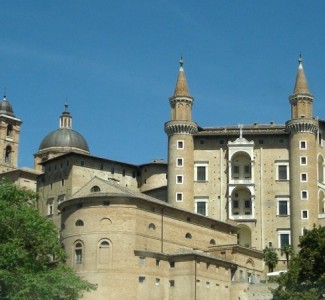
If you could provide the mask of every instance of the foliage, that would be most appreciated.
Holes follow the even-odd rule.
[[[273,272],[273,271],[276,266],[278,262],[278,256],[274,248],[270,247],[266,247],[263,251],[263,259],[268,267],[269,268],[269,272]]]
[[[77,299],[81,297],[83,291],[93,289],[93,285],[80,278],[64,263],[65,259],[65,254],[58,240],[58,233],[53,223],[40,216],[36,208],[36,196],[33,192],[19,188],[4,180],[0,180],[0,291],[0,299],[9,299],[13,300],[24,299],[40,299],[44,300],[51,299]]]
[[[294,253],[293,249],[291,245],[285,244],[287,245],[283,246],[280,250],[281,250],[281,255],[285,254],[287,266],[287,268],[289,264],[289,260],[294,254]]]
[[[279,287],[273,291],[273,299],[278,300],[292,300],[296,299],[307,300],[323,299],[323,294],[325,294],[325,227],[319,227],[306,232],[305,235],[300,238],[300,251],[297,256],[293,257],[290,262],[288,272],[280,276],[278,281]]]

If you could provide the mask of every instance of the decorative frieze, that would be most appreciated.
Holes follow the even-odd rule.
[[[168,136],[176,134],[187,134],[192,135],[198,132],[198,125],[194,122],[171,121],[166,123],[165,124],[165,131]]]

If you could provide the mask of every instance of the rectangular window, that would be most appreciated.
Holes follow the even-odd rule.
[[[169,285],[170,287],[174,287],[175,285],[175,281],[173,280],[169,280]]]
[[[204,166],[197,166],[197,181],[206,181],[206,167]]]
[[[75,258],[76,264],[81,264],[82,262],[82,249],[75,249]]]
[[[305,141],[300,141],[299,148],[302,149],[307,149],[307,142]]]
[[[240,170],[239,166],[233,166],[233,174],[239,174],[239,170]]]
[[[281,180],[288,180],[288,165],[278,165],[278,178],[276,179]]]
[[[196,200],[196,213],[206,216],[207,216],[207,203],[206,201],[202,201],[198,200],[197,202]]]
[[[251,208],[251,200],[245,200],[245,208]]]
[[[305,156],[301,156],[300,159],[300,164],[303,165],[307,165],[307,157]]]
[[[172,261],[169,263],[170,267],[171,268],[175,268],[175,263],[176,262]]]
[[[252,173],[251,172],[251,166],[249,165],[245,165],[244,167],[244,171],[245,175],[248,174]]]
[[[184,141],[180,140],[178,141],[177,142],[177,149],[184,149]]]
[[[139,276],[139,280],[138,278],[139,282],[140,283],[144,283],[145,281],[145,276]]]
[[[308,219],[308,210],[302,210],[301,213],[301,218],[304,219]]]
[[[176,201],[179,201],[177,202],[182,201],[183,201],[183,193],[176,193]]]
[[[54,207],[53,202],[54,204],[54,199],[50,198],[52,199],[48,199],[47,204],[47,214],[49,215],[53,215],[54,209]]]
[[[65,199],[65,194],[61,194],[63,195],[59,195],[57,200],[58,202],[59,203],[63,202]]]
[[[156,285],[160,285],[160,278],[156,278],[156,282],[155,283]]]
[[[233,207],[235,208],[239,208],[239,201],[238,200],[234,200],[233,203]]]
[[[177,175],[176,178],[176,183],[178,184],[182,184],[183,182],[183,175]]]
[[[303,190],[302,192],[301,190],[301,200],[308,200],[308,191],[307,190]]]
[[[182,167],[183,165],[183,158],[177,158],[177,162],[176,163],[177,167]]]
[[[307,182],[307,173],[301,173],[301,182]]]
[[[279,242],[278,246],[280,246],[277,248],[282,248],[287,245],[290,245],[290,231],[288,230],[279,230],[278,233],[278,244]]]
[[[289,215],[288,210],[288,201],[284,200],[280,200],[279,202],[278,200],[278,215],[281,216],[285,216]]]
[[[139,257],[139,263],[142,265],[146,264],[145,263],[145,257]]]

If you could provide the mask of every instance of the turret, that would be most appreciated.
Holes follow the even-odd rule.
[[[304,71],[301,56],[298,61],[298,69],[293,94],[288,98],[291,105],[291,120],[286,123],[286,128],[290,135],[290,148],[289,152],[290,168],[290,204],[291,242],[293,247],[297,252],[299,241],[299,236],[303,235],[304,231],[312,228],[318,218],[317,199],[317,168],[314,167],[317,165],[317,142],[318,122],[313,116],[313,96],[309,90],[307,80]]]
[[[183,60],[181,59],[174,95],[169,98],[171,109],[171,120],[165,124],[165,131],[168,136],[168,202],[171,204],[181,208],[193,211],[194,209],[193,183],[194,179],[194,148],[193,135],[198,131],[198,127],[196,123],[192,121],[192,109],[194,98],[190,95],[185,74]]]

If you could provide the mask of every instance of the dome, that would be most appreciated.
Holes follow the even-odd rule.
[[[87,143],[83,136],[70,128],[60,128],[48,134],[42,141],[39,147],[39,151],[50,148],[72,148],[75,150],[81,150],[85,151],[89,153],[89,148]]]
[[[7,100],[5,96],[1,102],[0,100],[0,114],[9,115],[7,116],[15,117],[11,104]]]

